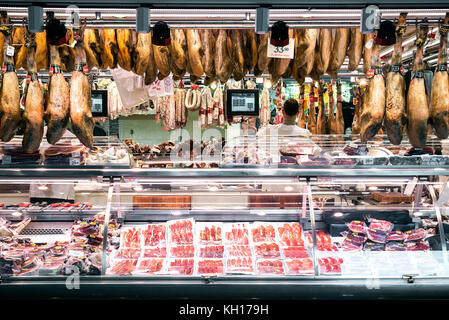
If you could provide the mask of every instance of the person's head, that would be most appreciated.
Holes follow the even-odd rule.
[[[284,103],[283,108],[284,117],[292,118],[296,118],[298,114],[299,110],[299,103],[294,99],[289,99]]]

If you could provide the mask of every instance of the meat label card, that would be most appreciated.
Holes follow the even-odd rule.
[[[293,59],[294,57],[294,49],[295,41],[294,37],[289,39],[289,43],[287,46],[281,47],[275,46],[269,43],[268,42],[267,51],[267,57],[276,58],[284,58]]]

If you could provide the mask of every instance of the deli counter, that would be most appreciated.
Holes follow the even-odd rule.
[[[338,152],[361,149],[350,137],[318,138],[315,142],[327,155],[328,163],[316,162],[324,153],[316,154],[310,163],[256,163],[228,161],[233,152],[237,156],[236,145],[224,146],[219,167],[133,167],[132,152],[127,153],[131,162],[122,166],[64,162],[65,166],[22,166],[5,163],[0,169],[0,295],[5,298],[117,298],[142,297],[164,299],[223,299],[256,298],[277,299],[428,298],[447,297],[449,286],[449,270],[446,233],[449,221],[447,167],[444,142],[428,146],[437,154],[378,154],[390,150],[387,144],[373,146],[367,152],[344,157]],[[288,152],[279,157],[294,157],[292,150],[304,145],[290,143]],[[296,155],[297,162],[305,160]]]

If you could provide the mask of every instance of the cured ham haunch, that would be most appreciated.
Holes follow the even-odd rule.
[[[347,50],[349,44],[350,30],[346,28],[337,28],[335,36],[331,56],[327,72],[330,75],[334,78],[338,77],[337,76],[337,72],[342,65],[346,56]]]
[[[116,29],[100,29],[99,34],[100,38],[100,42],[102,57],[101,59],[103,64],[102,68],[108,67],[112,69],[117,68],[118,58],[118,49],[119,51],[116,34]]]
[[[239,81],[245,76],[248,70],[247,70],[245,62],[245,47],[243,31],[238,29],[236,29],[231,31],[232,45],[233,49],[234,69],[233,74],[234,80]]]
[[[172,40],[170,48],[171,68],[173,75],[174,80],[180,80],[186,74],[187,44],[186,37],[183,29],[171,29],[170,34],[171,32],[171,38]]]
[[[117,54],[118,61],[118,65],[122,68],[128,71],[132,71],[132,60],[131,58],[133,46],[132,34],[130,29],[116,29],[116,33],[118,48],[118,56]]]
[[[215,69],[216,74],[221,83],[224,83],[228,81],[232,74],[233,68],[232,50],[228,43],[231,43],[230,37],[228,35],[228,31],[220,29],[217,36],[216,45],[215,55],[214,59]]]
[[[364,89],[359,86],[355,86],[353,90],[354,92],[354,96],[357,100],[355,107],[353,120],[352,125],[352,134],[359,134],[360,132],[360,120],[361,110],[363,102],[362,91]]]
[[[27,49],[25,45],[25,38],[27,35],[28,37],[26,28],[21,27],[19,28],[15,28],[13,33],[12,44],[14,45],[15,49],[14,58],[15,64],[15,68],[18,69],[23,68],[21,67],[26,68],[27,62]]]
[[[330,55],[333,45],[333,40],[332,31],[329,29],[320,29],[318,38],[318,42],[315,48],[314,59],[314,65],[313,70],[311,75],[314,80],[318,81],[320,76],[324,74],[327,70],[329,65],[330,59]]]
[[[84,39],[83,37],[86,58],[88,67],[90,71],[93,67],[100,68],[101,62],[101,48],[100,43],[99,34],[97,30],[88,28],[84,32]]]
[[[337,83],[337,105],[335,123],[335,133],[341,135],[345,133],[345,125],[343,116],[342,105],[343,97],[342,99],[341,88],[341,83],[339,80]]]
[[[295,55],[292,68],[293,69],[292,74],[296,81],[301,84],[304,82],[305,77],[309,75],[312,71],[314,65],[315,53],[315,48],[318,35],[318,29],[297,29],[295,33]]]
[[[319,107],[317,122],[317,129],[316,133],[319,134],[326,134],[326,121],[324,105],[324,100],[323,95],[326,90],[323,81],[319,81],[318,96],[318,109]]]
[[[46,31],[44,30],[43,32],[37,33],[35,34],[36,40],[36,45],[35,60],[37,68],[37,70],[45,69],[49,69],[48,49],[46,35]]]
[[[349,60],[348,69],[349,71],[353,71],[357,69],[361,59],[363,50],[363,34],[361,33],[359,28],[351,28],[350,43],[348,49],[348,54]]]
[[[189,72],[191,76],[191,81],[195,82],[202,76],[204,72],[202,63],[202,59],[203,53],[201,41],[199,31],[195,29],[186,29],[187,48],[188,62],[190,68]]]
[[[204,83],[204,85],[209,85],[215,78],[215,66],[214,62],[215,48],[215,39],[212,30],[209,29],[199,30],[202,45],[202,49],[204,53],[202,57],[202,64],[204,72],[206,76]]]
[[[150,61],[151,45],[150,47],[151,42],[150,37],[151,37],[150,33],[137,33],[137,44],[132,56],[135,73],[139,75],[143,76],[148,68],[148,64]]]
[[[151,37],[151,33],[149,36],[149,52],[148,59],[149,59],[145,73],[145,85],[149,85],[155,81],[157,76],[157,71],[155,63],[153,45],[152,47]]]
[[[367,74],[371,68],[372,58],[372,51],[374,44],[373,34],[364,34],[363,37],[363,71],[366,75]]]
[[[258,58],[257,63],[254,69],[254,72],[255,76],[259,76],[265,71],[267,71],[271,58],[267,57],[267,48],[270,35],[271,34],[260,34],[262,35],[258,35]]]

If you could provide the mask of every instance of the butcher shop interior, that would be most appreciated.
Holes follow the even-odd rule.
[[[318,1],[314,4],[288,0],[267,2],[222,0],[212,5],[197,1],[109,1],[0,1],[0,242],[0,297],[7,299],[83,298],[214,299],[429,299],[449,298],[449,180],[449,87],[448,60],[449,5],[441,0],[399,2],[388,0],[374,5],[361,0]]]

